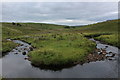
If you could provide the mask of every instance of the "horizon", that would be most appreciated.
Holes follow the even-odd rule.
[[[82,25],[65,25],[59,24],[55,23],[57,24],[51,23],[46,23],[34,22],[13,22],[16,23],[30,23],[43,24],[47,24],[54,25],[67,26],[85,26],[95,24],[105,22],[115,20],[119,20],[119,18],[117,19],[107,20],[103,21],[90,24]],[[1,23],[13,23],[11,22],[0,22]]]

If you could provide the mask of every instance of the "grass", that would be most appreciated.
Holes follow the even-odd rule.
[[[99,40],[105,43],[107,43],[111,45],[116,46],[120,48],[120,45],[118,41],[118,34],[113,34],[109,35],[102,35],[98,37],[95,37],[95,39]]]
[[[95,49],[95,43],[92,42],[82,36],[83,35],[77,34],[60,34],[56,35],[56,36],[52,34],[47,34],[49,35],[45,35],[41,38],[42,37],[38,38],[34,38],[34,40],[31,40],[33,44],[36,48],[37,49],[29,53],[30,58],[33,64],[34,63],[38,65],[63,65],[75,62],[76,61],[83,61],[85,56],[91,52]],[[32,37],[31,39],[33,39]]]
[[[63,29],[61,28],[65,29],[64,28],[63,26],[48,24],[44,24],[34,23],[21,23],[22,26],[12,25],[12,23],[0,23],[1,26],[0,27],[2,26],[2,43],[0,43],[2,46],[2,48],[0,48],[0,51],[4,52],[2,53],[10,51],[12,49],[16,46],[16,44],[10,41],[7,41],[5,40],[9,38],[12,39],[18,38],[22,36],[23,38],[23,36],[34,35],[32,34],[36,35],[34,34],[47,33],[51,33],[48,31],[51,31],[55,29]]]
[[[117,25],[119,20],[111,20],[113,21],[109,21],[93,24],[82,27],[75,27],[56,25],[51,24],[35,23],[20,23],[22,26],[13,25],[12,23],[1,23],[0,24],[2,24],[2,43],[3,47],[2,52],[6,52],[9,51],[18,45],[14,43],[9,41],[6,41],[7,38],[22,40],[32,44],[31,45],[35,48],[35,49],[29,53],[30,61],[31,59],[32,64],[39,65],[44,65],[48,66],[55,65],[60,65],[71,64],[75,62],[77,62],[84,61],[85,57],[95,49],[95,43],[91,41],[84,37],[95,37],[95,39],[97,39],[113,45],[119,47],[118,40],[117,35],[118,37],[118,27]]]
[[[112,20],[98,23],[89,25],[82,27],[80,27],[77,31],[81,33],[84,33],[82,34],[86,37],[90,37],[88,38],[94,37],[94,38],[103,42],[111,45],[116,46],[119,48],[120,48],[120,45],[118,41],[119,36],[118,38],[119,34],[118,31],[119,33],[118,25],[120,21],[120,19],[118,20]]]
[[[118,24],[120,21],[120,19],[116,20],[115,20],[100,22],[101,23],[92,24],[85,26],[81,27],[78,29],[76,28],[78,32],[89,33],[114,33],[118,32]]]
[[[2,43],[2,48],[0,49],[0,53],[1,51],[3,56],[8,52],[10,51],[18,45],[19,44],[14,43],[11,41],[3,40]]]

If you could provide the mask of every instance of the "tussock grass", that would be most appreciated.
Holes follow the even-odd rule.
[[[120,48],[120,43],[118,41],[118,34],[113,34],[109,35],[102,35],[98,37],[95,37],[95,39],[99,40],[105,43],[107,43],[111,45],[116,46]]]
[[[3,55],[7,54],[5,53],[10,51],[17,46],[19,44],[14,43],[11,41],[3,40],[2,43],[2,49],[1,47],[0,52],[2,52],[2,56]]]
[[[33,63],[37,64],[38,66],[38,64],[49,65],[62,65],[72,63],[76,61],[83,61],[85,56],[91,52],[95,49],[95,43],[94,43],[91,41],[90,41],[82,36],[83,35],[77,34],[57,34],[59,35],[51,34],[47,34],[49,35],[44,35],[41,39],[41,35],[39,40],[39,38],[34,38],[33,40],[33,38],[28,39],[24,38],[23,39],[23,40],[27,39],[26,40],[30,41],[30,39],[31,39],[31,44],[32,42],[34,47],[35,46],[36,48],[37,49],[29,53],[30,58],[32,62]]]

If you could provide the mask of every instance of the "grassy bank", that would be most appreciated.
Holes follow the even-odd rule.
[[[12,49],[16,46],[16,44],[10,41],[5,40],[9,38],[11,39],[15,39],[20,37],[24,37],[33,35],[38,34],[38,35],[42,33],[42,34],[45,33],[43,34],[53,32],[55,29],[58,30],[64,29],[64,26],[54,25],[50,24],[46,24],[34,23],[21,23],[20,22],[21,26],[14,25],[11,23],[0,23],[0,24],[2,27],[2,44],[1,42],[2,47],[0,51],[2,51],[4,53],[11,50]]]
[[[105,42],[119,47],[118,40],[117,36],[116,38],[117,31],[118,33],[118,28],[117,23],[118,25],[118,20],[111,20],[113,21],[108,21],[95,24],[89,25],[82,27],[75,27],[56,25],[51,24],[33,23],[21,23],[20,22],[21,26],[14,25],[11,23],[0,23],[3,24],[2,27],[3,32],[2,33],[2,43],[3,47],[2,52],[6,52],[11,50],[12,49],[17,45],[12,43],[14,42],[6,41],[7,38],[13,39],[17,39],[22,40],[31,44],[35,49],[29,53],[29,56],[32,63],[33,64],[37,66],[42,65],[49,66],[54,65],[62,65],[71,64],[77,62],[84,61],[85,57],[95,49],[95,43],[93,42],[84,37],[87,36],[96,37],[94,38]]]
[[[113,34],[109,35],[102,35],[98,37],[95,37],[95,39],[99,40],[105,43],[107,43],[111,45],[116,46],[120,48],[120,45],[118,41],[118,34]]]
[[[53,65],[60,65],[74,64],[75,62],[79,62],[84,60],[85,56],[92,52],[95,48],[95,43],[92,42],[87,39],[81,34],[77,33],[74,30],[73,32],[73,28],[68,27],[64,26],[48,24],[30,23],[21,23],[22,26],[13,25],[10,23],[3,23],[3,44],[2,42],[4,51],[8,51],[9,50],[15,46],[15,45],[10,42],[5,43],[7,42],[4,40],[8,39],[6,38],[17,39],[25,41],[29,43],[31,43],[31,45],[35,47],[35,49],[29,53],[30,61],[31,59],[32,64],[37,65],[44,65],[48,66]],[[8,46],[3,46],[6,45]],[[9,48],[10,46],[10,49]]]
[[[1,48],[0,52],[2,52],[2,56],[3,56],[8,52],[15,48],[18,44],[14,43],[11,41],[3,40],[2,43],[2,50]]]
[[[119,47],[120,49],[120,45],[118,41],[120,40],[118,40],[119,36],[119,35],[118,31],[119,33],[118,24],[120,22],[120,18],[119,20],[115,20],[107,21],[103,22],[90,25],[88,25],[84,27],[79,28],[78,31],[78,32],[82,33],[85,37],[92,38],[94,38],[103,42],[107,44],[108,44]]]
[[[29,56],[32,63],[36,65],[44,65],[48,66],[49,64],[49,66],[54,65],[60,65],[71,64],[71,63],[83,61],[86,55],[92,52],[95,48],[95,43],[94,43],[91,41],[90,41],[82,36],[83,35],[77,34],[67,34],[63,33],[65,34],[45,34],[38,37],[39,36],[32,38],[24,38],[21,40],[30,41],[31,41],[32,45],[37,48],[35,50],[29,53]]]

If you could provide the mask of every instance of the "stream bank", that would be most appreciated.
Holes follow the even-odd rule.
[[[117,62],[118,56],[118,49],[117,47],[109,46],[111,45],[101,44],[100,42],[93,39],[91,39],[89,40],[95,41],[97,45],[96,48],[97,48],[95,53],[91,53],[88,57],[86,62],[83,64],[82,65],[77,62],[74,64],[78,64],[78,65],[67,68],[63,68],[62,70],[57,71],[53,71],[48,69],[44,69],[36,67],[33,66],[29,60],[27,60],[27,53],[31,50],[29,49],[33,47],[31,45],[26,43],[19,40],[13,40],[13,42],[21,44],[21,45],[17,47],[10,52],[6,56],[1,59],[3,63],[3,77],[12,78],[102,78],[100,77],[107,78],[114,78],[118,77],[118,66]],[[98,59],[97,60],[98,54],[100,58]],[[107,60],[106,56],[110,56],[109,57]],[[105,53],[106,54],[103,54],[103,49]],[[90,59],[93,60],[91,63]],[[102,52],[100,55],[101,50]],[[89,57],[92,56],[93,58]],[[115,54],[114,56],[112,55]],[[102,56],[104,57],[101,57]]]

